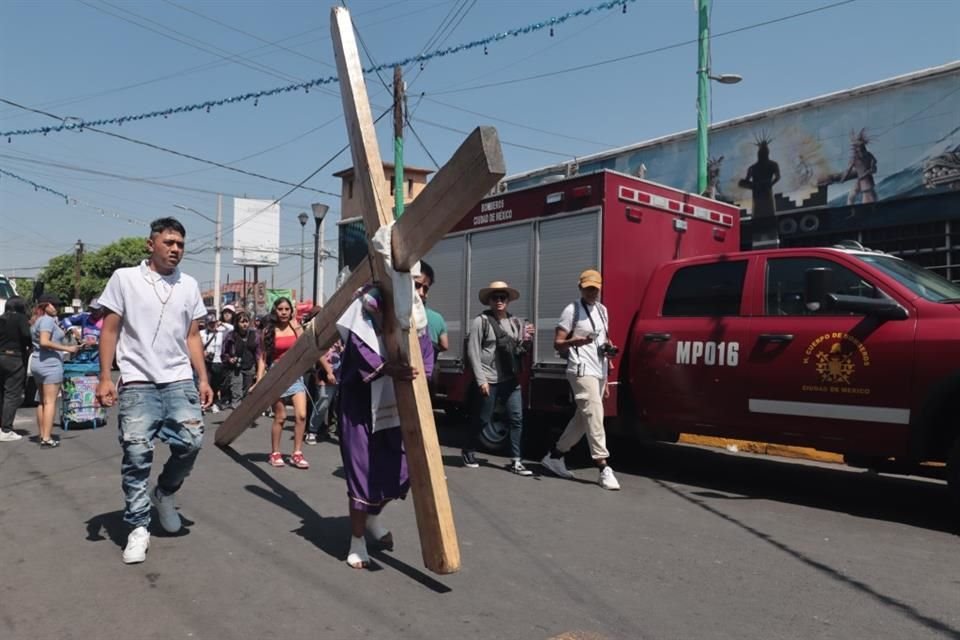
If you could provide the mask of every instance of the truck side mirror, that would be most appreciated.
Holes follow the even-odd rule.
[[[828,268],[822,267],[807,269],[805,272],[805,281],[804,298],[807,309],[814,312],[827,308],[828,304],[828,295],[830,291],[832,271]]]
[[[32,298],[35,303],[44,292],[45,285],[43,281],[37,278],[34,282],[32,293]]]

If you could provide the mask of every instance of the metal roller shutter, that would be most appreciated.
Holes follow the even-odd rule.
[[[463,357],[464,317],[463,293],[466,282],[466,259],[465,255],[466,241],[464,236],[443,239],[437,243],[424,259],[434,269],[436,280],[429,292],[428,306],[442,315],[446,322],[448,330],[449,350],[440,354],[438,359],[453,361]]]
[[[509,313],[523,319],[531,318],[533,293],[532,284],[532,224],[523,224],[501,229],[472,233],[470,237],[470,262],[469,285],[467,292],[469,314],[468,322],[486,308],[478,299],[479,291],[493,281],[502,280],[520,292],[520,298],[509,305]]]
[[[561,312],[566,305],[577,300],[579,296],[577,285],[579,275],[584,269],[599,268],[600,257],[599,238],[599,211],[595,211],[556,219],[542,221],[539,227],[537,319],[536,363],[561,364],[565,361],[558,356],[553,346],[554,334]]]

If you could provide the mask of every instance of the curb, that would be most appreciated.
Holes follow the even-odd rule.
[[[705,446],[755,454],[770,455],[830,463],[843,464],[843,456],[832,452],[826,452],[811,448],[782,445],[751,441],[689,434],[681,434],[679,439],[681,443]]]

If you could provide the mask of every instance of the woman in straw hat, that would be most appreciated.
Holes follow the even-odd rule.
[[[469,333],[467,354],[477,385],[477,405],[473,413],[474,442],[468,443],[461,453],[465,467],[477,468],[479,464],[475,455],[475,444],[480,434],[489,424],[498,401],[504,404],[509,431],[511,462],[507,469],[521,476],[531,476],[532,472],[523,465],[521,446],[523,417],[521,391],[519,380],[521,358],[533,338],[534,328],[508,313],[508,305],[519,298],[519,292],[503,281],[496,281],[479,291],[479,301],[490,308],[473,319]]]

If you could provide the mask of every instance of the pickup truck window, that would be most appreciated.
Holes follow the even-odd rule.
[[[830,292],[840,294],[873,298],[880,297],[878,290],[851,270],[835,262],[819,258],[775,258],[767,260],[767,270],[765,288],[765,314],[771,316],[837,315],[837,312],[824,310],[812,311],[807,308],[804,294],[806,271],[815,268],[825,268],[830,270]]]
[[[4,278],[0,278],[0,299],[8,299],[15,296],[15,294],[11,286],[8,281]]]
[[[933,272],[906,261],[887,255],[867,255],[857,254],[857,258],[877,268],[898,281],[914,293],[930,301],[954,303],[960,301],[960,286]]]
[[[739,315],[747,262],[742,260],[698,265],[681,268],[674,274],[666,293],[661,316],[670,317],[706,317]]]

